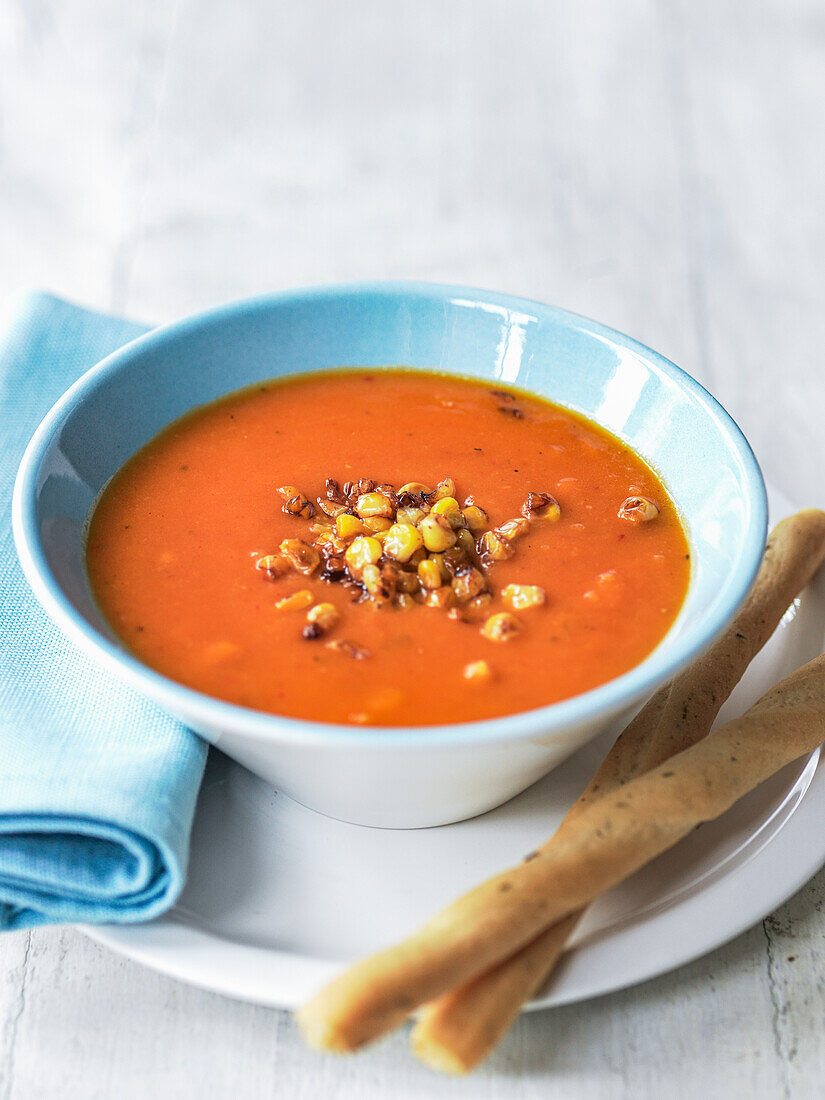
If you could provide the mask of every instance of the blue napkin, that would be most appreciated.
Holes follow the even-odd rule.
[[[87,311],[44,294],[29,293],[17,298],[4,312],[0,338],[0,422],[4,438],[0,459],[0,858],[0,930],[62,922],[130,922],[150,919],[173,904],[183,885],[193,813],[206,755],[206,745],[193,733],[87,660],[52,626],[30,592],[17,561],[10,528],[10,503],[16,470],[28,439],[52,404],[82,372],[145,329],[133,323]]]

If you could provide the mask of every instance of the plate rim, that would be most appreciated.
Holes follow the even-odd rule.
[[[798,843],[799,836],[816,836],[825,790],[825,762],[820,754],[816,769],[799,802],[776,833],[747,861],[660,911],[640,917],[616,932],[630,949],[637,938],[642,946],[649,947],[651,926],[656,925],[656,939],[681,948],[669,951],[666,962],[655,952],[643,956],[629,949],[625,955],[648,960],[617,979],[614,973],[566,991],[550,989],[524,1006],[525,1013],[572,1004],[627,989],[679,968],[725,945],[757,924],[802,888],[825,863],[825,836],[813,852]],[[78,929],[92,940],[153,970],[202,989],[238,1000],[286,1010],[294,1009],[319,986],[341,969],[341,963],[292,952],[277,951],[233,941],[190,925],[173,911],[144,925],[78,925]],[[293,983],[293,992],[271,989],[267,984],[273,968],[287,971],[286,985]],[[571,950],[571,956],[598,948],[599,937]],[[742,893],[755,900],[751,906],[742,904]],[[730,898],[732,880],[736,880],[736,898]],[[707,921],[709,907],[715,919]],[[212,959],[207,966],[204,952]],[[670,935],[678,926],[679,936]]]

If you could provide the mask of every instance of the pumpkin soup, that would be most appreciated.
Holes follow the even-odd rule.
[[[89,578],[101,609],[120,639],[146,664],[183,684],[234,703],[287,716],[341,723],[398,726],[461,722],[522,711],[576,695],[627,671],[647,656],[671,627],[685,596],[689,574],[689,546],[673,504],[658,478],[639,456],[605,430],[569,410],[515,389],[425,371],[348,369],[293,376],[234,393],[177,420],[131,458],[106,487],[90,520],[87,544]]]

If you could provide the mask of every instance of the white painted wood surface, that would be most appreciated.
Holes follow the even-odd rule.
[[[0,0],[0,298],[22,285],[45,286],[79,301],[161,321],[234,296],[300,284],[368,277],[409,277],[483,285],[549,300],[606,321],[663,351],[715,391],[748,433],[769,477],[799,500],[821,504],[825,389],[820,362],[825,341],[825,9],[820,0],[580,0],[402,0],[302,0],[131,0]],[[401,1034],[356,1060],[324,1060],[303,1050],[286,1015],[239,1004],[174,983],[104,951],[68,928],[0,938],[0,1100],[172,1097],[407,1098],[820,1097],[825,1077],[825,875],[820,875],[772,918],[704,960],[635,989],[586,1004],[523,1018],[487,1066],[468,1081],[441,1080],[411,1061]]]

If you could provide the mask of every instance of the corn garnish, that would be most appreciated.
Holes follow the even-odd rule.
[[[496,564],[516,555],[516,542],[528,534],[533,523],[541,520],[555,522],[562,511],[550,493],[528,492],[519,516],[493,527],[486,509],[471,495],[460,505],[455,482],[449,475],[433,486],[413,480],[398,488],[366,477],[341,483],[329,477],[315,503],[295,485],[279,486],[284,512],[307,522],[308,539],[283,539],[277,553],[258,557],[254,566],[272,581],[289,573],[314,574],[327,583],[338,584],[352,593],[353,599],[376,609],[407,609],[423,606],[440,609],[458,623],[475,623],[484,638],[498,642],[510,640],[523,630],[515,614],[542,606],[547,598],[544,588],[528,584],[508,584],[496,593],[491,581]],[[306,610],[305,638],[314,639],[334,630],[343,612],[332,603],[321,601],[307,588],[278,600],[278,610]],[[628,519],[650,518],[646,513],[657,506],[640,498],[629,498],[622,507]],[[463,677],[478,684],[491,679],[491,669],[482,659],[464,666]],[[333,638],[325,646],[359,660],[370,654],[350,641]]]
[[[492,675],[492,671],[486,660],[478,660],[467,664],[464,668],[463,673],[465,679],[475,683],[483,683],[490,680]]]
[[[647,522],[656,518],[659,513],[659,508],[653,501],[641,496],[633,496],[624,500],[619,509],[618,514],[619,518],[632,522]]]

